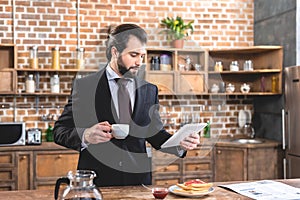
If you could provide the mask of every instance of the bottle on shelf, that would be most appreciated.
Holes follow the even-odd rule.
[[[35,91],[35,81],[33,75],[34,74],[29,74],[26,81],[25,85],[26,91],[26,93],[34,93]]]
[[[51,93],[60,93],[60,82],[58,74],[56,74],[52,77],[51,77],[50,81],[51,89]]]
[[[151,70],[160,70],[160,64],[159,57],[157,56],[155,56],[151,58],[151,68],[150,66]]]
[[[50,125],[49,125],[46,131],[46,141],[49,142],[53,142],[54,141],[53,136],[53,127]]]
[[[84,69],[85,67],[85,60],[84,55],[85,49],[83,48],[77,48],[76,51],[76,69]]]
[[[274,93],[278,92],[278,78],[274,76],[272,78],[272,88],[271,89],[272,93]]]
[[[203,137],[206,138],[210,138],[211,134],[210,133],[210,121],[207,121],[207,125],[204,129],[204,132]]]
[[[33,69],[38,69],[38,48],[37,46],[33,46],[29,48],[29,67]]]
[[[58,46],[57,46],[53,48],[52,49],[52,68],[57,70],[60,69],[60,50]]]
[[[223,70],[223,66],[221,61],[217,61],[215,64],[214,69],[214,71],[218,72],[222,72]]]

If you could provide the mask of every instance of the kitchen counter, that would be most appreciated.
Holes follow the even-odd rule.
[[[235,142],[233,142],[234,139],[241,138],[239,137],[235,137],[233,138],[201,138],[201,144],[207,145],[210,146],[220,146],[241,147],[253,148],[266,147],[277,147],[281,144],[280,143],[272,140],[264,139],[259,139],[264,141],[263,143],[257,144],[246,144]],[[39,145],[9,146],[1,146],[0,151],[4,151],[2,152],[9,151],[27,151],[48,150],[64,150],[68,149],[64,147],[53,142],[41,142],[43,143]]]
[[[110,187],[100,188],[103,195],[103,200],[132,200],[136,199],[141,200],[145,200],[154,199],[150,191],[146,189],[141,186],[126,186],[124,187]],[[20,191],[0,191],[0,200],[9,200],[7,199],[16,200],[30,200],[35,199],[52,200],[54,199],[52,190],[22,190]],[[205,196],[200,199],[211,200],[250,200],[250,198],[241,195],[236,193],[229,190],[218,187],[216,187],[222,183],[214,183],[215,191]],[[277,180],[279,181],[295,187],[300,187],[300,179],[289,179],[285,180]],[[181,200],[187,199],[186,198],[170,194],[166,198],[166,200],[176,199]],[[195,200],[200,198],[188,198],[192,200],[195,199]],[[224,183],[224,182],[221,184],[234,183],[230,182]]]

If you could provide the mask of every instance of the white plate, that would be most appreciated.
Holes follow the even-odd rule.
[[[161,147],[163,148],[175,146],[179,146],[181,141],[186,137],[192,133],[194,132],[198,133],[199,132],[205,127],[207,126],[207,123],[197,123],[193,124],[186,124],[182,127],[163,144],[162,145]]]
[[[169,192],[170,192],[176,195],[188,197],[201,197],[203,196],[211,193],[215,190],[214,187],[209,188],[209,190],[205,192],[202,193],[192,194],[187,193],[183,192],[178,192],[173,190],[179,189],[181,188],[176,185],[173,185],[169,187]]]
[[[248,121],[248,113],[244,110],[240,110],[238,116],[238,124],[240,128],[244,127],[244,126]]]
[[[246,123],[250,123],[251,124],[252,119],[252,115],[250,110],[245,110],[245,111],[247,115],[247,119]]]

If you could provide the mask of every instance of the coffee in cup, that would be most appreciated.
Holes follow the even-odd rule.
[[[112,124],[112,136],[113,134],[114,138],[119,139],[124,139],[128,136],[129,132],[129,125],[127,124]]]

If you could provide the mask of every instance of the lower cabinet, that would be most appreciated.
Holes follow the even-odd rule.
[[[34,188],[37,189],[49,189],[49,188],[53,189],[56,181],[58,177],[66,176],[69,170],[76,170],[77,166],[78,158],[78,154],[70,151],[56,152],[58,151],[38,151],[34,153],[35,159],[35,163],[34,170],[36,173],[34,177]]]
[[[53,189],[57,179],[62,176],[66,176],[69,170],[76,170],[79,153],[75,151],[67,149],[53,143],[46,143],[36,146],[22,146],[0,147],[0,190],[19,190],[42,189]]]
[[[208,146],[204,146],[187,152],[186,157],[182,159],[172,155],[158,151],[153,150],[152,157],[152,184],[155,185],[164,186],[168,187],[168,186],[172,185],[193,179],[200,179],[209,182],[213,182],[213,153],[212,149]]]
[[[215,181],[244,181],[251,180],[274,179],[278,179],[278,148],[271,146],[267,147],[262,147],[256,146],[255,148],[251,148],[247,147],[216,147],[214,152],[215,156],[215,168],[214,172],[215,176]]]

